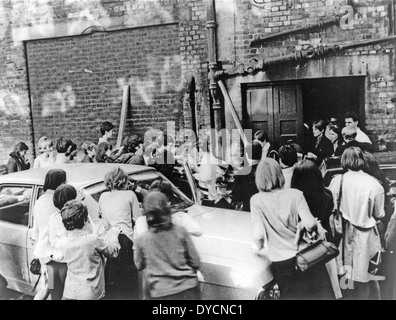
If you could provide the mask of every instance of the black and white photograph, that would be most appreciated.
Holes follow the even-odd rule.
[[[187,317],[192,316],[244,316],[277,300],[396,300],[396,89],[396,0],[0,0],[0,300],[130,300],[143,307],[145,316]]]

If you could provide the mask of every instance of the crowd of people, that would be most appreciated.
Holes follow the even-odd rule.
[[[395,272],[391,266],[395,266],[393,254],[395,229],[393,210],[385,210],[390,183],[381,171],[370,140],[359,127],[359,119],[352,111],[345,114],[345,125],[342,129],[335,117],[329,121],[317,120],[312,123],[311,138],[302,147],[294,141],[287,141],[277,150],[272,149],[267,133],[262,130],[255,132],[253,141],[243,149],[244,167],[220,159],[215,153],[210,139],[201,139],[199,148],[187,138],[175,154],[174,142],[165,133],[156,140],[144,141],[135,135],[125,137],[121,148],[114,148],[110,142],[115,127],[108,120],[101,125],[99,142],[84,141],[79,150],[70,138],[61,137],[56,142],[56,157],[53,152],[53,140],[43,136],[38,142],[39,155],[34,161],[33,168],[53,166],[44,179],[44,193],[36,202],[34,209],[34,228],[37,241],[34,253],[41,260],[42,276],[36,299],[47,299],[50,294],[53,299],[102,299],[105,295],[105,283],[114,282],[128,294],[137,286],[137,274],[144,270],[143,297],[151,299],[200,299],[198,280],[200,258],[190,237],[203,235],[200,227],[186,212],[173,212],[170,206],[171,185],[166,182],[154,181],[148,191],[143,194],[142,212],[136,194],[130,188],[127,174],[119,167],[111,169],[104,178],[107,191],[100,196],[99,209],[105,233],[92,232],[83,198],[67,181],[66,173],[58,165],[77,162],[96,162],[152,165],[167,177],[172,175],[176,162],[182,160],[188,162],[201,189],[206,196],[205,205],[230,208],[250,212],[253,228],[255,254],[266,254],[272,262],[271,269],[282,299],[394,299],[396,289],[393,282]],[[343,218],[344,235],[338,246],[341,252],[335,259],[302,272],[295,268],[296,253],[305,248],[315,239],[326,239],[333,242],[330,218],[339,202]],[[28,147],[22,142],[16,145],[7,166],[9,172],[27,170],[31,165],[24,159]],[[321,167],[327,157],[339,157],[344,174],[335,176],[327,188],[324,183]],[[233,180],[231,194],[221,192],[218,182],[224,180],[225,173],[230,167],[237,171]],[[380,268],[380,255],[384,266]]]

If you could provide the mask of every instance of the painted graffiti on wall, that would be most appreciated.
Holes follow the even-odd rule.
[[[22,107],[24,104],[21,97],[18,94],[11,92],[7,90],[0,90],[0,116],[3,115],[9,116],[14,115],[28,116],[29,112],[27,109]]]
[[[161,93],[167,93],[170,91],[177,92],[181,92],[183,88],[183,83],[180,75],[180,80],[178,84],[174,81],[175,80],[170,78],[170,73],[175,67],[180,65],[180,55],[175,55],[171,56],[164,57],[163,67],[158,70],[158,68],[154,68],[154,64],[150,74],[156,74],[156,80],[149,80],[146,78],[133,76],[129,78],[128,82],[123,78],[117,80],[121,92],[124,84],[129,84],[133,90],[137,93],[147,106],[152,105],[155,98],[155,88],[161,88]]]
[[[49,116],[53,114],[60,113],[65,113],[76,105],[76,96],[71,85],[67,84],[63,84],[58,90],[49,93],[45,93],[42,97],[42,111],[41,116],[44,117]]]

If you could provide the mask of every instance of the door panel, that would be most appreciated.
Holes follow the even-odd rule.
[[[264,130],[268,133],[270,141],[273,141],[273,126],[274,126],[272,94],[272,87],[266,87],[264,88],[252,88],[247,91],[247,108],[248,120],[250,128],[255,132],[258,130]]]
[[[292,140],[298,144],[303,145],[302,136],[302,128],[303,124],[302,119],[302,104],[301,89],[298,84],[292,84],[288,85],[284,85],[274,86],[273,90],[274,96],[274,110],[275,136],[274,145],[278,148],[288,140]]]
[[[26,185],[1,185],[0,190],[0,273],[7,280],[9,288],[25,293],[30,284],[30,275],[28,267],[27,250],[27,237],[30,211],[32,200],[32,195],[33,187]]]
[[[301,145],[303,144],[303,128],[302,99],[301,88],[298,83],[269,86],[258,88],[249,88],[246,92],[246,98],[247,124],[254,132],[260,129],[267,131],[269,139],[271,143],[271,147],[276,150],[289,139]]]

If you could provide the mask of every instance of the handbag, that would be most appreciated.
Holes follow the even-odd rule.
[[[343,221],[342,214],[340,210],[340,206],[342,194],[342,187],[344,174],[341,177],[339,193],[337,201],[337,208],[333,210],[333,211],[329,218],[329,222],[331,233],[332,234],[328,237],[331,242],[338,246],[344,234],[343,227]]]
[[[40,275],[41,273],[41,264],[39,259],[36,258],[32,260],[30,264],[30,268],[29,268],[31,273],[35,275]]]
[[[279,300],[281,295],[279,287],[275,279],[273,279],[268,283],[260,288],[255,297],[255,300]]]
[[[324,264],[337,256],[338,256],[339,252],[338,248],[332,243],[324,240],[318,240],[296,254],[296,269],[303,271],[303,272],[307,270],[320,263]]]

